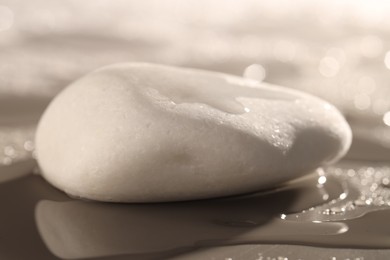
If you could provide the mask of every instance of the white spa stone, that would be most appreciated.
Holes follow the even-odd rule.
[[[336,108],[319,98],[294,90],[219,73],[142,63],[129,63],[108,66],[88,74],[69,86],[53,100],[42,117],[36,133],[36,147],[37,157],[44,179],[72,196],[101,201],[128,202],[152,202],[190,200],[246,193],[274,186],[309,173],[317,167],[336,161],[346,153],[351,143],[351,131],[344,118]]]

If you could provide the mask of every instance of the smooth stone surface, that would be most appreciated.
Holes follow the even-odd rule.
[[[351,130],[338,110],[328,103],[310,95],[289,89],[218,73],[143,63],[128,63],[108,66],[93,72],[73,83],[54,99],[42,117],[36,133],[36,149],[38,161],[44,177],[55,186],[73,196],[102,201],[129,202],[150,202],[190,200],[239,194],[272,187],[281,183],[304,175],[318,167],[338,160],[345,154],[351,144]]]

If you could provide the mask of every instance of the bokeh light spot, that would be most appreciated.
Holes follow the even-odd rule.
[[[321,74],[322,75],[326,77],[332,77],[336,76],[340,69],[340,65],[339,61],[335,58],[333,57],[327,56],[323,58],[322,58],[319,65],[319,71]]]
[[[266,71],[264,67],[262,65],[258,64],[252,64],[245,69],[243,76],[246,78],[258,81],[260,82],[264,80],[266,76]]]

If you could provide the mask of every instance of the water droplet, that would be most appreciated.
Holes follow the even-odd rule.
[[[348,211],[350,211],[355,209],[355,205],[352,201],[348,201],[345,206],[345,209]]]
[[[339,197],[342,201],[343,200],[347,197],[347,194],[344,192],[345,193],[341,193]]]
[[[355,170],[351,169],[348,169],[347,171],[347,175],[350,177],[354,177],[356,174]]]
[[[266,71],[264,67],[262,65],[258,64],[252,64],[246,68],[244,72],[243,77],[254,80],[260,82],[264,80],[266,76]]]
[[[327,179],[326,176],[320,176],[318,179],[318,184],[322,185],[326,183]]]
[[[25,150],[29,152],[33,151],[35,147],[34,148],[34,143],[30,140],[26,140],[28,141],[25,141],[23,146]]]
[[[370,187],[370,191],[373,192],[375,192],[377,190],[378,186],[378,184],[376,183],[372,183]]]
[[[8,146],[4,147],[4,155],[11,157],[14,157],[16,152],[14,147],[12,146]]]
[[[390,188],[390,178],[389,178],[386,177],[382,179],[382,184],[381,182],[382,187],[389,188]]]
[[[365,201],[360,199],[354,201],[354,205],[359,207],[366,206],[367,205]]]
[[[242,102],[237,99],[241,98],[285,100],[291,102],[298,98],[293,94],[282,91],[277,88],[273,88],[259,84],[257,81],[222,75],[215,75],[211,73],[203,71],[196,72],[196,77],[193,75],[195,71],[184,69],[175,75],[177,84],[168,84],[169,80],[163,81],[146,81],[149,83],[145,87],[145,89],[151,88],[156,89],[161,96],[167,98],[167,103],[172,101],[179,105],[185,103],[205,104],[221,111],[232,114],[243,114],[247,112],[249,108],[245,106]],[[167,78],[172,73],[170,68],[166,68],[162,66],[158,73],[162,74],[155,78]],[[140,78],[146,77],[141,69],[138,76]]]
[[[331,210],[332,214],[343,214],[345,212],[345,208],[341,207],[332,207]]]

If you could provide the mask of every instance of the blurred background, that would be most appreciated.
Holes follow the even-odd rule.
[[[7,164],[30,155],[34,148],[33,137],[35,127],[43,110],[53,97],[68,84],[88,72],[104,65],[119,62],[142,61],[205,69],[235,74],[310,92],[334,104],[342,111],[353,128],[354,141],[347,159],[390,160],[390,12],[390,2],[383,0],[343,0],[321,1],[299,0],[294,1],[282,0],[265,1],[255,0],[199,0],[131,1],[87,0],[82,1],[38,0],[3,0],[0,4],[0,164]]]
[[[34,134],[37,122],[45,108],[56,94],[73,81],[96,68],[113,63],[135,61],[160,63],[185,67],[192,67],[234,74],[309,92],[331,102],[339,108],[351,125],[354,136],[352,147],[346,158],[352,160],[359,160],[368,166],[374,161],[387,163],[390,158],[390,1],[386,0],[238,0],[139,0],[67,0],[0,0],[0,166],[9,165],[32,157],[34,149]],[[47,187],[26,182],[20,181],[2,187],[3,209],[1,230],[4,235],[0,252],[3,257],[13,250],[12,246],[17,245],[17,253],[6,259],[20,259],[20,255],[41,254],[40,259],[53,259],[41,240],[35,226],[34,217],[35,204]],[[324,248],[295,246],[243,245],[238,249],[234,247],[208,248],[182,259],[242,259],[264,259],[257,251],[277,256],[283,254],[291,259],[315,259],[322,255],[327,259],[366,259],[389,259],[389,250],[368,250]],[[29,164],[8,174],[0,174],[0,183],[16,172],[27,175],[33,166]],[[360,183],[369,190],[374,186],[373,196],[377,194],[377,183],[367,177]],[[384,178],[379,190],[386,190],[379,198],[390,198],[388,178]],[[374,168],[363,168],[356,172],[373,174]],[[347,171],[349,178],[355,172],[351,169]],[[387,167],[383,174],[390,173]]]

